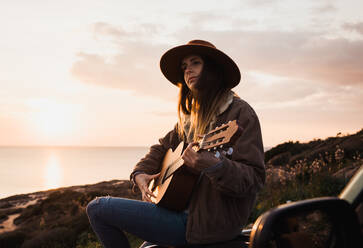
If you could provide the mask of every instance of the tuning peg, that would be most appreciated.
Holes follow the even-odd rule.
[[[216,147],[212,148],[215,150],[218,148]]]
[[[218,147],[223,148],[223,144]]]
[[[231,146],[227,151],[227,155],[232,155],[233,151],[233,149]]]
[[[206,151],[210,152],[212,150],[210,148]]]
[[[215,156],[215,157],[219,158],[221,155],[219,151],[216,151]]]

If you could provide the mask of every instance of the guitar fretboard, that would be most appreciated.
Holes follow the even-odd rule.
[[[199,143],[199,146],[195,149],[197,153],[200,150],[208,150],[208,151],[212,148],[217,149],[217,146],[218,147],[222,148],[223,144],[228,143],[231,137],[236,131],[238,127],[236,123],[236,120],[234,120],[217,128],[203,136]],[[172,162],[168,167],[162,179],[162,183],[163,183],[171,176],[172,176],[179,167],[179,163],[182,159],[180,156],[179,158]],[[230,127],[235,127],[235,129],[230,132],[228,130],[232,128]],[[226,135],[228,133],[231,135]]]

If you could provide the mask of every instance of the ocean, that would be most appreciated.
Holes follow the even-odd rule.
[[[148,151],[149,147],[0,147],[0,199],[17,194],[23,194],[63,187],[96,183],[116,179],[129,179],[129,176],[134,166]]]
[[[14,195],[46,190],[61,187],[90,184],[116,179],[128,179],[131,172],[134,166],[148,151],[149,147],[0,147],[0,199]]]

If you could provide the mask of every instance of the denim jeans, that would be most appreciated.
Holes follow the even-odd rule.
[[[168,210],[151,203],[128,199],[112,197],[98,197],[89,203],[86,210],[92,227],[105,248],[111,248],[115,247],[119,248],[123,247],[127,248],[130,247],[127,239],[123,231],[133,234],[144,240],[161,245],[166,245],[179,246],[187,244],[185,236],[186,230],[187,214],[184,212],[176,212]]]

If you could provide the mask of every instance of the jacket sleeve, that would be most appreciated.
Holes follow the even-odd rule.
[[[130,180],[134,181],[134,176],[140,173],[153,174],[157,174],[161,169],[162,162],[164,157],[166,153],[169,148],[175,149],[175,148],[179,143],[179,138],[177,132],[177,124],[175,128],[166,134],[165,137],[159,139],[159,143],[151,146],[148,153],[136,164],[130,176]]]
[[[238,124],[243,128],[242,133],[233,146],[233,153],[230,159],[225,157],[222,157],[221,165],[212,170],[206,170],[204,173],[210,180],[213,186],[223,193],[235,197],[243,197],[248,194],[255,193],[264,186],[265,178],[264,154],[261,130],[258,118],[253,109],[249,105],[240,109],[237,120]]]

